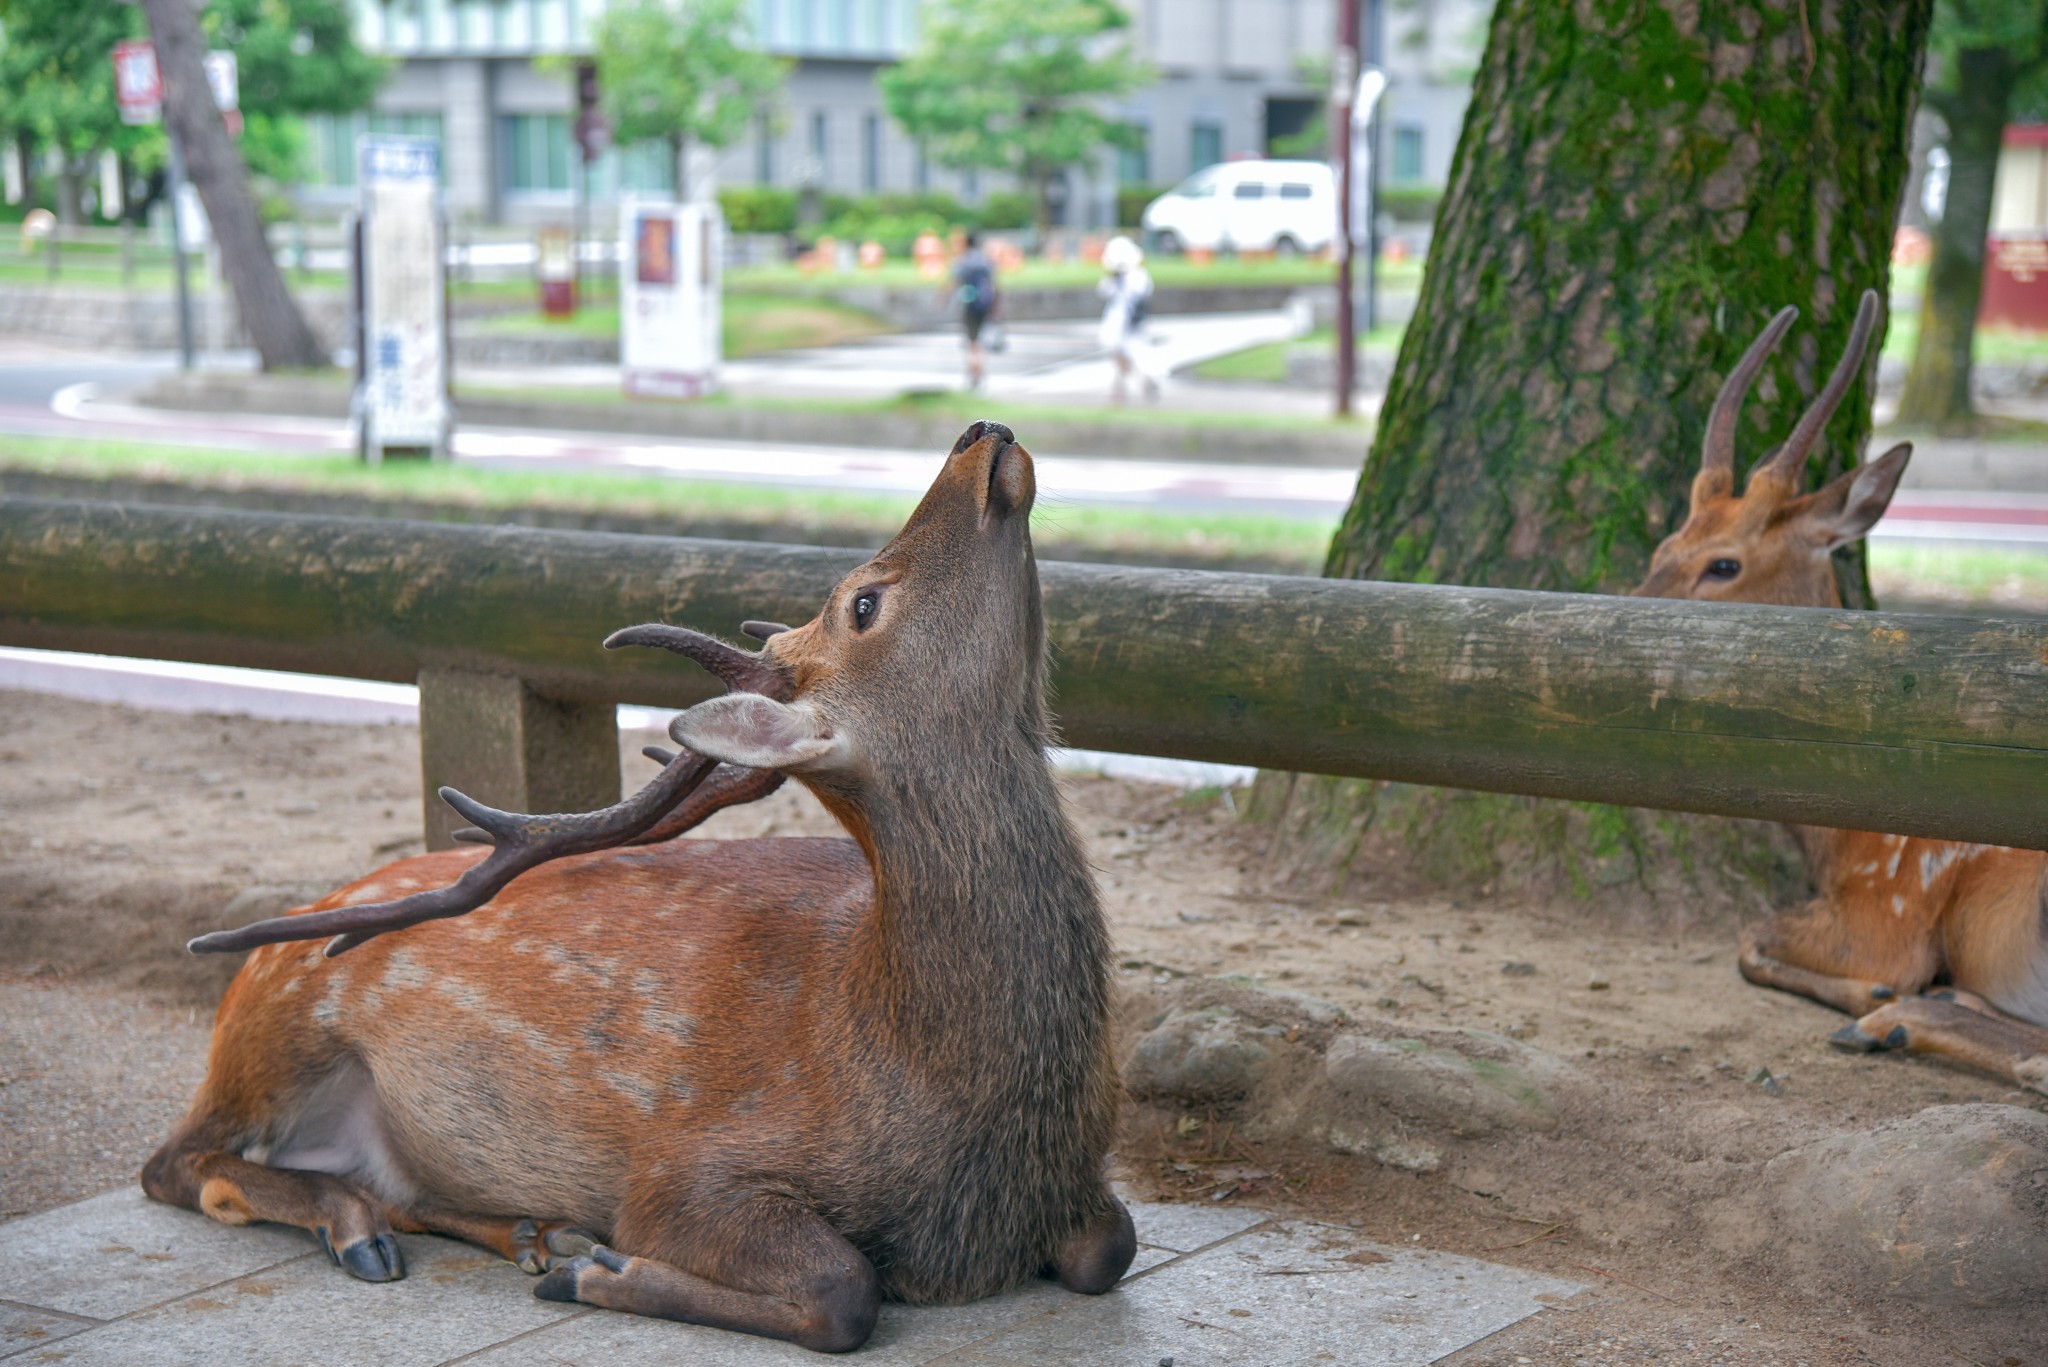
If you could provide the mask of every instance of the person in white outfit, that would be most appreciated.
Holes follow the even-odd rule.
[[[1106,305],[1098,329],[1099,344],[1110,355],[1116,368],[1111,401],[1120,405],[1124,402],[1127,379],[1136,372],[1149,398],[1159,395],[1159,380],[1147,370],[1139,358],[1138,348],[1153,288],[1149,274],[1143,267],[1143,252],[1129,237],[1118,235],[1105,244],[1101,262],[1105,274],[1097,288]]]

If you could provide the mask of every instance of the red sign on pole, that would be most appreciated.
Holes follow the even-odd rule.
[[[160,120],[163,86],[153,46],[148,40],[117,42],[112,54],[117,102],[122,121],[127,124],[151,124]]]

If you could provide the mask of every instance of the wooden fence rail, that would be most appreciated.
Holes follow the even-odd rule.
[[[1050,563],[1041,567],[1054,648],[1056,707],[1068,743],[1093,748],[2048,848],[2048,623],[1695,603]],[[622,701],[685,707],[714,691],[696,667],[656,652],[602,652],[598,643],[612,627],[659,619],[732,634],[744,617],[807,621],[834,580],[862,557],[843,550],[31,500],[0,501],[0,643],[422,683],[423,762],[431,783],[453,781],[486,800],[541,809],[599,805],[618,792],[610,707]]]

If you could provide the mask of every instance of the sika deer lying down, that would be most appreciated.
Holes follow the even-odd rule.
[[[818,618],[797,630],[748,623],[767,643],[757,655],[671,626],[632,628],[608,644],[660,644],[697,658],[734,691],[682,713],[661,775],[635,798],[589,816],[514,817],[449,794],[495,849],[433,853],[388,866],[297,914],[193,942],[196,950],[256,949],[226,994],[216,1022],[208,1074],[190,1113],[142,1172],[149,1195],[236,1224],[266,1220],[308,1228],[350,1274],[373,1281],[405,1275],[393,1231],[445,1233],[492,1249],[541,1277],[536,1295],[786,1339],[827,1352],[860,1347],[885,1296],[916,1303],[963,1302],[1048,1274],[1080,1293],[1108,1291],[1133,1259],[1133,1224],[1103,1176],[1118,1092],[1108,1048],[1108,940],[1093,881],[1046,764],[1045,636],[1028,520],[1035,489],[1031,457],[1000,424],[970,426],[901,534],[836,587]],[[669,841],[720,807],[766,794],[788,774],[816,793],[852,838]]]

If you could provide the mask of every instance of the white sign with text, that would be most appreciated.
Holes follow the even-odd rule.
[[[363,457],[376,464],[389,449],[425,449],[438,457],[446,454],[451,422],[443,258],[445,229],[439,202],[439,146],[433,140],[372,135],[357,142],[361,206],[358,296],[360,311],[359,383],[355,401]]]
[[[716,387],[722,355],[722,271],[724,224],[716,204],[627,200],[621,206],[621,353],[623,386],[628,395],[684,399],[699,398]]]

